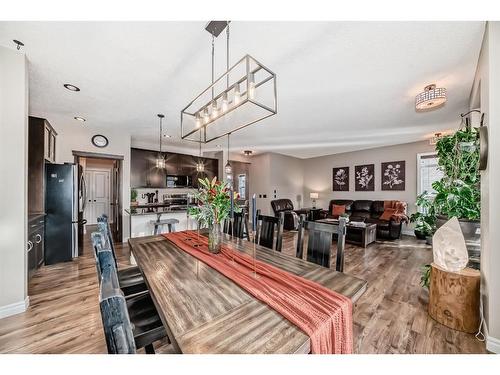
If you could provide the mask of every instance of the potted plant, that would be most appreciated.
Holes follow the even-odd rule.
[[[133,206],[137,205],[137,198],[138,194],[136,189],[131,189],[131,205]]]
[[[477,129],[468,125],[451,135],[442,137],[437,141],[436,148],[439,159],[439,165],[445,176],[439,181],[433,182],[433,187],[437,193],[434,202],[434,208],[436,215],[436,228],[440,227],[450,218],[457,217],[466,240],[470,257],[479,257],[480,229],[480,182],[479,161],[480,157],[479,142],[479,133]]]
[[[414,231],[416,238],[424,240],[425,238],[429,244],[433,234],[436,228],[436,219],[433,201],[429,194],[425,191],[417,197],[416,202],[417,207],[419,207],[419,211],[412,214],[409,221],[415,223],[415,227]]]
[[[213,253],[220,253],[221,243],[221,223],[229,217],[231,206],[231,191],[227,183],[219,181],[215,177],[210,181],[208,178],[198,179],[200,188],[194,195],[198,205],[189,208],[189,214],[197,220],[201,226],[209,228],[209,251]],[[239,206],[233,205],[234,212],[240,212]],[[238,199],[239,195],[233,192],[233,199]]]

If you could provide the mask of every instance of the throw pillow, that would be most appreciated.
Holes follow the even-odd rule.
[[[332,207],[332,217],[333,215],[336,219],[337,218],[341,215],[345,213],[346,209],[346,206],[344,205],[337,205],[333,204]]]
[[[394,214],[395,214],[396,210],[397,209],[391,208],[385,208],[385,209],[383,213],[380,217],[379,219],[389,221]]]

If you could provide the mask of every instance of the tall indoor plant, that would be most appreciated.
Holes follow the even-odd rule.
[[[434,206],[433,198],[429,195],[427,191],[425,191],[417,197],[416,204],[419,208],[419,211],[411,215],[410,220],[411,222],[415,223],[415,227],[414,231],[417,238],[420,239],[427,239],[429,243],[429,238],[433,235],[436,225],[436,216]]]
[[[439,165],[445,176],[440,180],[433,183],[433,187],[437,193],[433,203],[436,214],[436,225],[438,229],[450,218],[457,217],[468,246],[470,259],[476,257],[476,266],[478,266],[480,234],[480,182],[479,161],[480,157],[479,142],[479,133],[477,129],[468,125],[451,135],[442,137],[437,141],[436,148],[439,160]]]
[[[229,217],[231,206],[231,191],[227,183],[219,181],[214,177],[211,181],[207,178],[199,179],[200,190],[194,196],[197,201],[197,205],[189,208],[189,214],[197,220],[202,227],[208,227],[209,231],[209,251],[213,253],[219,253],[221,246],[221,223]],[[234,204],[234,212],[240,212],[240,209]],[[238,194],[234,193],[233,198],[238,198]]]

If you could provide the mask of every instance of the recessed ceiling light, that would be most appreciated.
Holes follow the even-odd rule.
[[[77,92],[80,91],[80,88],[71,84],[64,84],[63,86],[67,89],[71,91]]]
[[[167,138],[171,138],[171,135],[165,134],[164,133],[164,137]]]
[[[74,119],[81,122],[85,122],[87,120],[84,118],[79,116],[75,116]]]

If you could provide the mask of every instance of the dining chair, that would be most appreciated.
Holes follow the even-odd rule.
[[[136,349],[144,348],[147,354],[155,354],[153,342],[163,339],[168,339],[166,331],[156,310],[149,294],[137,295],[127,300],[120,289],[116,288],[114,279],[117,279],[116,268],[112,266],[103,270],[100,288],[100,306],[101,314],[108,352],[111,354],[132,354],[136,352]]]
[[[118,269],[117,259],[113,240],[111,234],[108,220],[106,215],[103,215],[97,219],[98,223],[98,230],[102,235],[101,239],[108,243],[112,252],[113,257],[117,271],[120,286],[126,297],[138,293],[142,293],[147,291],[147,287],[140,269],[136,266],[132,266],[122,269]]]
[[[224,221],[223,232],[230,235],[234,236],[238,238],[245,238],[250,241],[250,238],[248,228],[248,214],[244,211],[238,213],[234,212],[234,232],[233,234],[231,222],[229,218]]]
[[[344,253],[346,229],[346,218],[339,218],[339,224],[330,224],[307,221],[302,217],[298,235],[296,257],[302,257],[303,253],[304,231],[306,229],[308,234],[307,257],[307,261],[312,262],[325,267],[330,268],[331,252],[333,234],[337,234],[336,266],[335,267],[336,271],[343,272],[344,260]]]
[[[256,239],[258,244],[268,248],[273,249],[274,243],[275,233],[276,231],[276,245],[275,250],[281,252],[282,248],[283,227],[284,219],[284,213],[280,213],[279,217],[260,215],[261,210],[257,210],[257,228]]]

